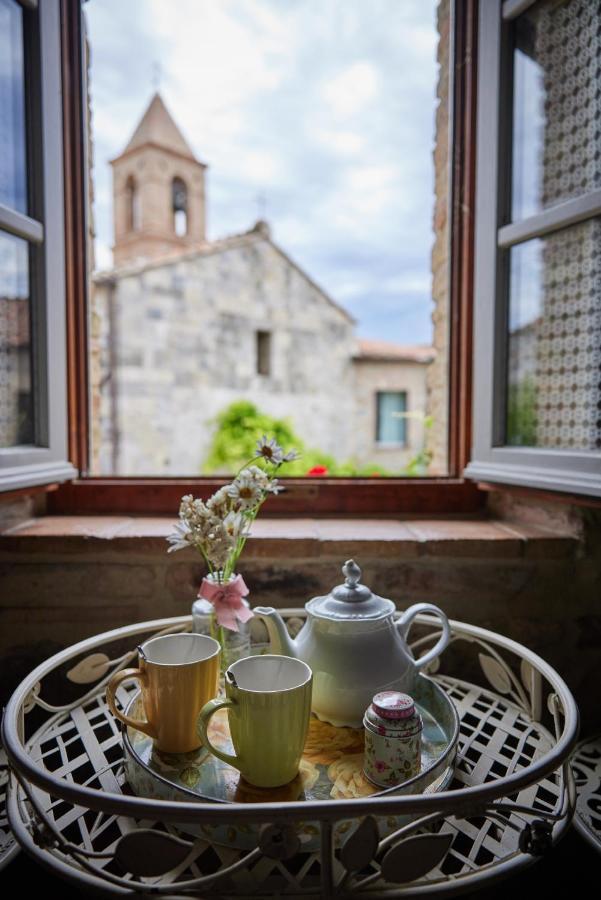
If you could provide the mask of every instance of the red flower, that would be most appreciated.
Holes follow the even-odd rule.
[[[328,474],[328,467],[321,465],[316,465],[309,470],[306,474],[309,476],[324,476]]]

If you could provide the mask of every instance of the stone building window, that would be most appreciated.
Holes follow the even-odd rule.
[[[174,230],[177,236],[182,237],[188,233],[188,208],[187,189],[186,185],[182,179],[175,177],[172,183],[172,200],[173,222]]]
[[[381,445],[394,446],[405,446],[407,442],[406,424],[407,396],[406,391],[377,391],[376,396],[376,443]]]
[[[258,375],[269,376],[271,373],[271,333],[267,331],[259,331],[256,332],[256,371]]]
[[[138,189],[134,177],[130,175],[127,179],[125,189],[126,215],[126,223],[128,231],[138,231],[140,227],[140,201]]]

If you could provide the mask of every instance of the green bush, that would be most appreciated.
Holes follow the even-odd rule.
[[[393,474],[377,463],[358,464],[352,460],[338,461],[331,455],[314,448],[307,447],[295,431],[289,419],[279,419],[260,411],[250,400],[239,400],[232,403],[218,414],[214,421],[216,428],[208,454],[200,470],[206,474],[231,474],[237,472],[255,453],[256,442],[264,435],[274,439],[287,451],[294,448],[300,452],[301,458],[286,464],[282,470],[282,476],[305,476],[313,470],[323,468],[327,470],[327,475],[340,476],[389,476]],[[413,459],[402,474],[411,475],[422,475],[427,470],[429,455],[424,451]]]

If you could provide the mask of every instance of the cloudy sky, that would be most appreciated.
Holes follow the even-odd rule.
[[[208,165],[208,225],[210,238],[247,230],[259,216],[269,219],[275,241],[358,320],[359,336],[422,344],[431,340],[431,281],[430,270],[436,65],[435,0],[107,0],[90,0],[85,6],[92,48],[91,85],[94,133],[97,246],[97,266],[110,266],[112,237],[110,159],[122,151],[153,94],[158,62],[161,95],[197,156]]]

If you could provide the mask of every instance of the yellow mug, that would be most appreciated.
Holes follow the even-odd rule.
[[[312,671],[306,663],[294,658],[277,655],[263,655],[243,658],[230,665],[225,674],[226,700],[213,699],[202,708],[198,722],[199,730],[204,746],[218,758],[238,769],[247,783],[259,787],[278,787],[291,781],[297,776],[308,729],[311,711]],[[227,708],[231,738],[236,755],[226,753],[213,746],[208,738],[207,729],[211,716],[220,708]]]
[[[201,742],[197,730],[198,713],[208,699],[214,696],[218,689],[220,644],[209,636],[191,633],[181,633],[152,638],[139,647],[139,668],[128,668],[115,673],[109,682],[106,691],[107,701],[112,713],[124,723],[151,736],[156,742],[157,749],[169,753],[181,753],[191,751],[199,747]],[[116,691],[121,682],[134,678],[140,681],[143,705],[147,721],[138,721],[127,716],[116,706]]]

